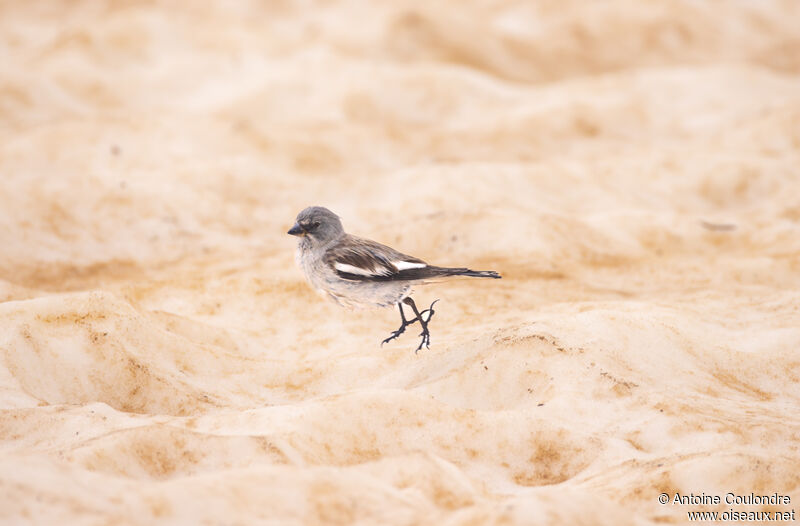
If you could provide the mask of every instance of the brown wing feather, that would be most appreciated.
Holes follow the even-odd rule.
[[[335,246],[330,248],[325,257],[326,263],[332,267],[341,278],[355,280],[374,280],[408,279],[400,276],[409,270],[423,270],[417,269],[400,270],[392,263],[400,261],[428,265],[422,260],[399,252],[385,245],[369,240],[346,235],[344,239]],[[335,267],[336,262],[367,271],[371,275],[363,275],[341,271]]]
[[[432,266],[420,259],[399,252],[389,247],[373,241],[346,235],[338,244],[330,248],[325,257],[326,262],[340,278],[353,281],[424,281],[451,276],[464,276],[496,279],[502,277],[495,271],[476,271],[466,268],[452,268]],[[418,268],[407,268],[400,270],[395,266],[395,262],[417,263],[426,266]],[[353,267],[353,272],[349,272],[345,269],[335,267],[337,263]],[[355,272],[357,269],[363,273]]]

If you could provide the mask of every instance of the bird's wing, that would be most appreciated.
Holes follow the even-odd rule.
[[[340,278],[353,281],[383,281],[425,279],[420,273],[423,269],[430,268],[423,260],[403,254],[389,247],[376,242],[347,235],[338,243],[327,251],[325,258],[326,263],[333,269]]]

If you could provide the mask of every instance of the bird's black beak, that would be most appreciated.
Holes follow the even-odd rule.
[[[298,236],[305,235],[305,231],[299,224],[295,223],[294,225],[287,233],[291,235]]]

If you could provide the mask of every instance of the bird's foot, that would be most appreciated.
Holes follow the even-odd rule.
[[[397,338],[405,332],[406,327],[418,321],[417,317],[407,321],[403,318],[402,324],[397,330],[393,331],[389,337],[385,339],[381,342],[381,346],[386,343],[390,342],[392,340]]]
[[[416,321],[416,317],[412,322],[407,322],[402,324],[400,328],[392,332],[390,336],[381,342],[381,346],[389,342],[394,339],[398,338],[399,336],[405,332],[405,328],[409,325]]]
[[[419,346],[414,350],[416,355],[420,349],[424,346],[429,350],[430,338],[430,333],[426,326],[420,334],[418,335],[422,337]]]
[[[415,351],[415,355],[424,346],[429,350],[430,340],[430,333],[428,327],[429,322],[435,313],[433,307],[438,300],[437,298],[428,308],[419,313],[419,320],[424,330],[418,335],[422,338],[419,345]],[[430,313],[427,317],[425,317],[425,313]]]

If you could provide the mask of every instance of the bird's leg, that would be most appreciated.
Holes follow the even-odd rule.
[[[420,313],[417,308],[413,300],[409,296],[402,301],[411,307],[416,317],[423,329],[420,335],[422,339],[419,345],[415,351],[415,354],[424,346],[429,349],[430,339],[430,334],[428,328],[428,323],[434,314],[435,312],[432,306],[439,300],[436,300],[431,304],[429,308]],[[426,312],[430,312],[426,320],[423,315]]]
[[[415,318],[410,321],[406,320],[402,306],[402,303],[398,303],[398,308],[399,308],[402,321],[400,328],[396,330],[386,339],[382,341],[381,346],[386,343],[390,341],[399,337],[404,332],[406,327],[412,324],[418,320],[418,318]]]
[[[426,322],[427,323],[433,315],[436,312],[432,309],[434,304],[440,300],[439,299],[435,300],[434,300],[428,308],[420,312],[420,316],[424,318]],[[427,312],[431,312],[430,313],[425,319],[424,317]]]

